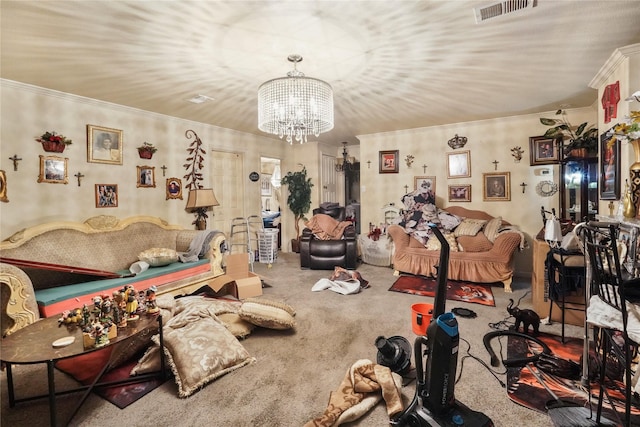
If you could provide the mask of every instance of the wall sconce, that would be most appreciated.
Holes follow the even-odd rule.
[[[190,190],[187,202],[186,209],[196,214],[196,219],[192,224],[196,225],[196,230],[206,230],[206,218],[208,218],[207,211],[211,207],[220,205],[216,198],[212,189],[196,189],[194,190]]]
[[[341,172],[350,171],[353,169],[355,162],[355,157],[351,156],[348,156],[348,152],[346,148],[347,142],[342,142],[343,145],[342,158],[336,158],[336,162],[335,167],[336,172]]]

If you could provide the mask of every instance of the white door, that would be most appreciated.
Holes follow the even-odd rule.
[[[335,157],[323,153],[321,161],[321,192],[320,196],[321,198],[320,203],[329,202],[338,202],[343,199],[343,190],[344,182],[342,177],[342,181],[335,169]]]
[[[208,229],[221,230],[228,236],[230,234],[231,222],[235,217],[244,217],[244,193],[242,184],[243,170],[243,159],[242,154],[216,151],[210,151],[210,166],[211,184],[215,195],[221,206],[214,207],[213,212],[209,212]]]

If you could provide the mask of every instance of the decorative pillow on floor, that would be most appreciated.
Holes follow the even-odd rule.
[[[179,319],[182,314],[174,317],[164,330],[164,337],[165,353],[177,383],[179,396],[184,398],[190,396],[200,388],[219,377],[238,368],[254,362],[255,360],[226,327],[217,320],[208,316],[207,310],[199,310],[200,318],[195,320],[196,311],[189,313],[188,318]],[[156,335],[153,341],[159,340]]]
[[[292,314],[287,309],[275,306],[254,300],[255,301],[244,301],[240,309],[239,314],[241,318],[255,325],[267,328],[281,330],[289,329],[295,327],[295,320]]]
[[[236,313],[225,313],[217,316],[218,318],[224,325],[236,338],[241,339],[245,338],[252,332],[256,325],[244,320]]]
[[[282,301],[270,299],[266,297],[251,297],[253,298],[248,298],[243,301],[246,302],[251,302],[260,304],[274,307],[282,309],[288,312],[291,316],[295,316],[296,312],[294,308],[290,305]]]
[[[178,261],[178,255],[176,251],[172,249],[164,248],[152,248],[138,254],[138,259],[147,263],[152,267],[164,266]]]

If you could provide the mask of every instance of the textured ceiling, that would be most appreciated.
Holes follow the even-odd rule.
[[[1,77],[34,85],[214,125],[257,134],[257,89],[263,81],[284,76],[292,68],[286,57],[296,52],[305,58],[298,68],[308,76],[328,81],[334,88],[336,128],[319,138],[328,143],[356,142],[357,135],[553,110],[564,104],[577,108],[594,104],[598,93],[587,85],[616,48],[640,42],[640,1],[537,0],[536,7],[476,24],[473,9],[491,1],[131,1],[1,1]],[[185,100],[201,93],[215,100],[195,105]]]

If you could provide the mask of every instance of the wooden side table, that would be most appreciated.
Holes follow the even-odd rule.
[[[81,328],[77,325],[59,326],[57,317],[51,317],[42,319],[17,331],[1,340],[2,353],[0,355],[0,361],[6,364],[9,405],[10,409],[17,403],[48,397],[50,412],[50,426],[57,426],[56,395],[85,391],[69,419],[64,425],[69,424],[86,399],[95,387],[102,385],[99,381],[111,364],[110,359],[100,373],[90,385],[62,391],[56,391],[54,373],[54,368],[57,361],[96,351],[129,339],[132,339],[158,322],[160,347],[163,348],[162,317],[143,314],[139,319],[128,323],[126,328],[118,329],[118,335],[105,346],[98,348],[84,348]],[[38,364],[46,362],[48,379],[48,394],[16,399],[13,384],[12,365],[29,364]],[[159,378],[163,379],[167,377],[164,368],[164,351],[160,351],[161,359],[161,371],[154,373],[140,375],[115,382],[109,382],[109,386],[144,381],[150,378]],[[72,344],[62,347],[54,348],[52,344],[57,339],[72,336],[76,338]]]

